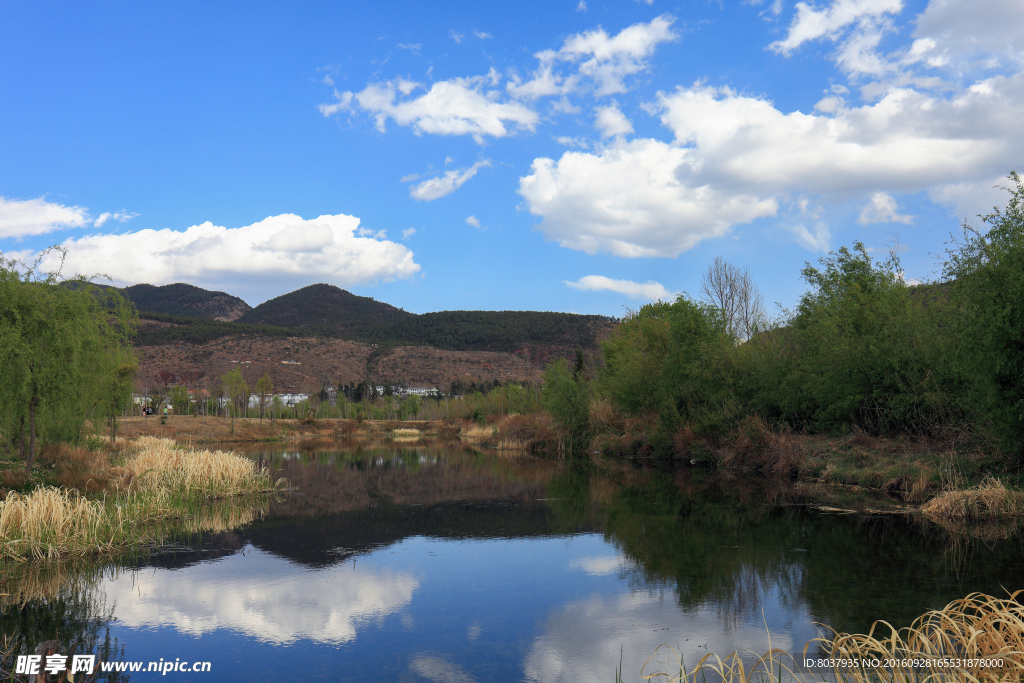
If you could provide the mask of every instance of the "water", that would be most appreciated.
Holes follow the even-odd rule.
[[[53,637],[121,661],[210,661],[211,673],[132,673],[130,680],[283,681],[612,681],[621,661],[624,681],[640,680],[641,665],[665,642],[693,663],[709,652],[764,651],[770,646],[798,653],[824,623],[840,630],[866,630],[876,618],[904,626],[921,613],[977,590],[998,595],[1021,586],[1024,553],[1019,536],[983,542],[955,536],[920,519],[878,514],[824,514],[805,504],[828,499],[834,505],[877,508],[889,503],[756,480],[729,479],[702,472],[641,471],[627,466],[604,473],[577,471],[530,458],[511,459],[458,447],[386,446],[341,448],[321,443],[304,449],[277,446],[252,449],[252,455],[289,478],[297,493],[252,509],[235,509],[232,524],[259,519],[230,530],[198,534],[128,563],[90,568],[34,568],[0,592],[24,591],[37,597],[21,608],[9,605],[0,616],[2,631],[30,644]]]

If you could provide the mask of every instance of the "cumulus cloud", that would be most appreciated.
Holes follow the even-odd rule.
[[[516,130],[534,130],[539,118],[536,112],[521,103],[502,99],[502,93],[496,87],[502,77],[493,71],[484,76],[458,78],[435,82],[422,94],[413,97],[413,92],[425,88],[422,84],[400,79],[369,85],[359,93],[335,91],[335,102],[320,105],[319,109],[324,116],[331,116],[344,111],[361,110],[373,116],[378,130],[384,132],[387,120],[391,119],[401,126],[411,126],[417,134],[454,135],[470,135],[480,144],[486,136],[500,138]]]
[[[974,0],[943,0],[930,2],[916,21],[915,37],[924,43],[918,43],[920,52],[934,59],[940,54],[948,57],[992,53],[1015,56],[1015,60],[1019,62],[1024,51],[1024,4],[1016,0],[987,0],[981,3]]]
[[[423,201],[432,201],[448,195],[455,191],[476,174],[480,168],[487,167],[491,165],[489,160],[482,160],[465,169],[447,171],[443,175],[428,179],[410,188],[410,195],[415,199]]]
[[[798,2],[796,6],[797,13],[784,39],[771,44],[771,48],[777,52],[788,54],[805,42],[825,37],[834,38],[844,29],[852,24],[878,18],[885,15],[899,13],[903,8],[903,0],[835,0],[824,9],[804,2]]]
[[[651,139],[639,139],[624,143],[617,143],[597,153],[566,151],[558,161],[547,158],[534,159],[531,174],[520,179],[519,193],[524,197],[531,213],[541,217],[540,230],[564,246],[591,253],[602,251],[625,257],[674,257],[705,239],[723,235],[734,225],[777,213],[777,201],[747,192],[716,188],[704,182],[692,183],[680,178],[681,171],[689,169],[694,162],[692,150]]]
[[[898,204],[892,196],[883,192],[876,192],[871,195],[869,203],[864,206],[857,221],[862,225],[895,222],[909,224],[913,222],[913,217],[908,215],[902,215],[898,213]]]
[[[1024,155],[1024,142],[1015,113],[1024,107],[1024,73],[990,76],[954,93],[939,95],[907,87],[891,87],[874,102],[852,108],[840,98],[815,113],[783,112],[766,98],[698,84],[660,95],[652,108],[673,138],[668,142],[650,138],[616,141],[592,152],[568,151],[559,159],[535,158],[530,174],[521,178],[519,190],[532,214],[540,217],[539,229],[562,245],[590,253],[604,251],[621,256],[675,256],[705,239],[722,236],[734,225],[777,214],[778,206],[799,197],[811,197],[830,205],[883,193],[930,191],[933,198],[955,203],[964,183],[974,186],[1005,173]],[[801,216],[790,228],[803,245],[817,249],[828,242],[828,224]],[[899,213],[890,213],[887,220],[906,221]]]
[[[568,37],[558,51],[546,50],[534,55],[540,62],[531,79],[524,82],[515,76],[507,86],[508,91],[516,97],[534,99],[538,97],[567,93],[576,89],[584,82],[591,82],[597,96],[626,92],[625,79],[646,69],[648,59],[660,43],[677,40],[678,36],[671,28],[675,18],[665,13],[647,23],[633,24],[612,37],[602,27]],[[566,76],[557,68],[563,64],[570,65],[576,70]]]
[[[402,240],[406,240],[413,236],[417,232],[415,228],[409,228],[402,231]]]
[[[469,215],[465,220],[466,224],[470,225],[470,226],[478,229],[481,228],[481,221],[474,215]]]
[[[42,198],[23,200],[0,197],[0,238],[19,238],[72,228],[83,228],[91,222],[86,208],[76,206],[67,206],[57,203],[49,202]]]
[[[408,247],[383,239],[384,234],[360,228],[359,218],[342,214],[307,220],[292,214],[283,214],[238,229],[216,226],[208,222],[181,230],[143,230],[118,234],[92,235],[66,240],[63,245],[68,251],[65,272],[104,273],[120,284],[148,283],[163,284],[183,281],[212,284],[244,278],[305,280],[305,284],[317,281],[326,281],[339,286],[353,286],[410,277],[420,270]]]
[[[574,282],[568,281],[563,281],[567,286],[584,291],[609,291],[627,295],[631,298],[651,301],[666,300],[670,297],[667,289],[659,283],[652,281],[641,283],[628,280],[620,280],[597,275],[585,276]],[[590,569],[584,567],[585,571],[593,573]]]
[[[613,102],[609,105],[596,108],[595,124],[600,132],[602,137],[615,137],[625,135],[633,132],[633,127],[631,122],[621,111],[618,106],[617,102]]]

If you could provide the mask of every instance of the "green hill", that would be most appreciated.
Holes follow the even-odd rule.
[[[315,284],[275,298],[265,302],[238,318],[237,323],[271,325],[313,331],[321,334],[347,338],[361,333],[369,326],[385,325],[416,316],[400,309],[367,297],[358,296],[337,287],[325,284]]]
[[[206,290],[189,284],[177,283],[158,287],[148,284],[133,285],[122,290],[123,294],[141,311],[181,317],[200,318],[231,321],[236,319],[252,309],[245,301],[224,292]]]

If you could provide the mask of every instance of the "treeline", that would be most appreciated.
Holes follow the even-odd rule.
[[[276,338],[310,336],[311,332],[307,330],[298,330],[269,325],[258,325],[214,320],[202,318],[175,316],[144,311],[139,314],[140,319],[154,321],[165,325],[143,325],[135,332],[134,343],[140,346],[151,346],[181,343],[201,344],[225,337],[243,335]]]
[[[965,224],[962,237],[948,251],[940,284],[908,286],[896,253],[877,261],[861,243],[842,248],[801,272],[808,288],[787,318],[754,333],[745,341],[737,337],[728,310],[682,296],[673,302],[652,303],[631,314],[603,345],[603,367],[596,371],[561,361],[546,370],[546,403],[572,442],[588,444],[595,428],[588,406],[594,398],[604,399],[622,414],[649,421],[652,448],[668,455],[684,435],[724,438],[752,416],[783,429],[842,434],[857,429],[875,435],[909,434],[927,436],[969,432],[992,438],[1006,453],[1024,457],[1024,185],[1014,172],[1009,205],[981,218],[987,233]]]
[[[476,350],[510,352],[532,344],[575,346],[594,348],[597,344],[596,331],[603,326],[611,326],[614,320],[601,316],[546,312],[516,311],[445,311],[418,315],[383,325],[369,325],[352,333],[351,339],[392,346],[409,345],[423,345],[443,349],[462,351]]]

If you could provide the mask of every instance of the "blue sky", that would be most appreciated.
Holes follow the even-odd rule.
[[[27,262],[52,243],[67,247],[66,273],[107,273],[117,284],[186,282],[239,295],[253,305],[305,285],[324,281],[416,312],[462,309],[557,310],[618,316],[650,300],[699,291],[701,276],[716,255],[750,271],[767,300],[791,307],[803,289],[802,264],[857,239],[882,253],[897,239],[908,280],[934,278],[945,243],[964,218],[1005,203],[1006,193],[992,188],[1021,163],[1024,141],[1018,113],[1024,109],[1024,4],[1018,0],[880,0],[697,2],[577,1],[532,3],[5,3],[0,6],[0,252]]]

